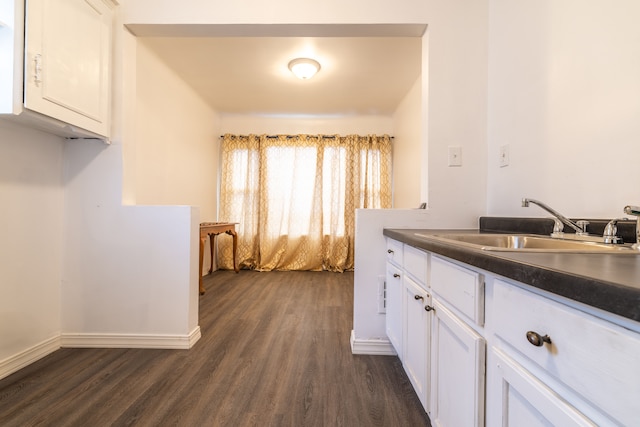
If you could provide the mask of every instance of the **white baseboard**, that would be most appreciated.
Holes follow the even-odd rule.
[[[70,348],[139,348],[162,349],[190,349],[200,339],[201,335],[200,327],[198,326],[188,335],[144,335],[122,334],[78,334],[62,333],[60,340],[61,347]]]
[[[388,339],[356,339],[353,329],[350,338],[352,354],[381,355],[395,355],[397,354],[391,343]]]
[[[185,336],[175,335],[129,335],[107,334],[63,334],[51,338],[4,360],[0,361],[0,380],[63,347],[70,348],[142,348],[165,349],[190,349],[201,337],[201,331],[198,325],[190,334]]]
[[[4,378],[34,362],[52,353],[61,347],[59,336],[55,336],[4,360],[0,361],[0,379]]]

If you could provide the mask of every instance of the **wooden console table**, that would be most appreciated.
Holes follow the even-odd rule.
[[[205,293],[205,290],[202,283],[202,270],[203,264],[204,248],[207,237],[210,237],[211,266],[208,273],[211,273],[213,268],[214,240],[216,235],[224,233],[231,235],[233,238],[233,264],[234,270],[237,274],[239,270],[236,263],[237,239],[237,235],[235,231],[235,223],[219,222],[205,222],[200,224],[200,237],[199,260],[199,291],[201,295]]]

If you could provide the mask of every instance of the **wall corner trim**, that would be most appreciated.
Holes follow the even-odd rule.
[[[61,347],[68,348],[138,348],[161,349],[190,349],[200,339],[201,335],[200,327],[198,325],[189,335],[167,335],[151,334],[147,335],[121,334],[84,334],[62,333],[60,342]]]
[[[391,343],[388,339],[364,339],[356,338],[353,329],[350,338],[352,354],[375,355],[397,355],[397,354]]]

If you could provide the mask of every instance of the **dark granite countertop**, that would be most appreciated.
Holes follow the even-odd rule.
[[[416,233],[429,234],[458,232],[471,233],[479,230],[444,230],[384,229],[384,235],[394,239],[467,264],[492,273],[508,278],[635,321],[640,321],[640,254],[564,253],[496,252],[476,249],[417,236]]]

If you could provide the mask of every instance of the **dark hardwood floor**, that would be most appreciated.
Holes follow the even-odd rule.
[[[429,422],[407,378],[397,357],[352,355],[349,342],[353,309],[353,273],[305,272],[242,272],[218,271],[204,279],[207,292],[200,300],[200,322],[202,337],[191,350],[109,349],[62,349],[0,381],[0,426],[395,426],[428,426]]]

